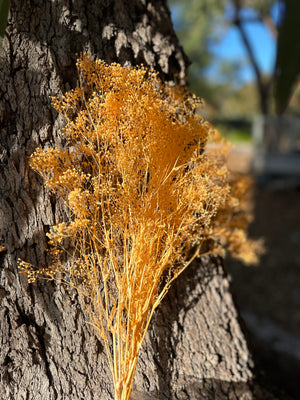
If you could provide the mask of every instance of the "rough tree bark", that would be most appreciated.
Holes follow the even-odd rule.
[[[59,131],[62,126],[62,120],[50,105],[50,96],[62,94],[76,85],[75,54],[86,50],[96,57],[112,62],[150,65],[158,70],[164,79],[184,82],[187,60],[174,33],[165,1],[153,0],[12,0],[8,25],[0,50],[0,121],[1,125],[0,182],[1,205],[0,210],[0,303],[0,400],[45,400],[64,399],[107,400],[112,398],[111,378],[101,343],[97,342],[94,333],[86,324],[75,295],[67,293],[64,287],[46,281],[28,285],[27,280],[19,275],[17,267],[18,257],[40,266],[47,263],[45,234],[53,223],[64,218],[64,210],[44,188],[40,178],[28,168],[27,159],[37,146],[63,146]],[[248,399],[257,398],[251,383],[253,376],[251,359],[230,294],[228,281],[220,261],[207,258],[196,262],[180,277],[156,314],[138,362],[132,398],[138,400],[150,397],[154,399]]]

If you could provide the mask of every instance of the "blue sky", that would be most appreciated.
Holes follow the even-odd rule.
[[[251,66],[247,61],[248,57],[247,53],[241,38],[239,30],[236,27],[232,26],[225,31],[225,35],[219,43],[211,45],[211,51],[221,60],[234,63],[237,62],[241,62],[243,66],[240,72],[239,77],[240,83],[254,80],[255,78],[253,70]],[[252,47],[254,51],[255,57],[259,67],[263,73],[270,74],[273,72],[276,56],[276,41],[272,34],[264,24],[257,22],[247,22],[244,26]],[[255,13],[250,10],[245,10],[244,13],[245,17],[254,17]],[[278,10],[275,6],[272,11],[273,17],[276,21],[278,16]],[[231,19],[230,12],[229,9],[226,18]]]
[[[234,84],[238,85],[255,80],[254,72],[249,62],[247,53],[237,28],[227,23],[233,19],[233,9],[229,1],[229,6],[225,8],[224,23],[224,27],[219,26],[221,33],[219,42],[211,41],[209,49],[216,57],[216,62],[207,69],[207,78],[221,83],[224,79],[218,61],[242,65],[234,77],[235,81]],[[254,52],[259,67],[264,74],[272,74],[274,67],[276,55],[276,41],[269,30],[264,24],[257,22],[249,22],[244,25]],[[180,18],[180,9],[173,6],[171,10],[175,24],[175,30]],[[273,7],[271,13],[273,18],[277,25],[279,19],[280,13],[279,3]],[[255,12],[250,9],[243,9],[241,14],[245,17],[255,17]]]
[[[236,27],[230,27],[221,41],[217,44],[211,45],[211,51],[221,60],[234,63],[237,62],[242,62],[243,66],[239,75],[239,80],[243,82],[248,82],[255,79],[254,73],[252,68],[247,61],[247,54],[239,32]],[[272,73],[274,66],[276,54],[276,43],[271,33],[261,23],[248,23],[245,27],[254,50],[256,59],[259,66],[263,73],[269,74]],[[208,74],[211,75],[218,72],[213,70]]]

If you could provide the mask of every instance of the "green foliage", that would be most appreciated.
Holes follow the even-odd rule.
[[[207,44],[208,36],[215,37],[217,33],[215,29],[215,24],[212,24],[213,20],[216,23],[221,16],[224,10],[225,0],[191,0],[187,8],[185,1],[180,0],[171,0],[169,1],[171,8],[175,7],[174,14],[176,29],[180,39],[183,43],[186,51],[193,60],[198,60],[202,62],[202,58],[203,54],[199,56],[199,52],[207,51]]]
[[[268,15],[270,12],[270,10],[275,4],[278,0],[244,0],[244,6],[251,8],[258,12],[262,15]]]
[[[187,6],[186,2],[181,0],[169,0],[169,5],[171,9],[176,32],[182,45],[189,58],[192,63],[188,71],[188,75],[190,86],[193,92],[206,98],[213,99],[212,92],[214,92],[214,86],[211,82],[207,82],[207,79],[204,74],[205,69],[213,62],[214,56],[211,52],[209,46],[211,42],[218,40],[222,31],[223,31],[221,21],[226,0],[191,0]]]
[[[251,129],[251,124],[246,121],[241,121],[244,123],[240,125],[242,126],[237,126],[240,124],[236,124],[236,121],[225,120],[225,121],[214,124],[216,128],[220,133],[223,136],[232,143],[249,142],[249,144],[252,140]]]
[[[226,117],[230,119],[235,118],[233,119],[239,118],[250,119],[257,111],[259,107],[257,89],[255,83],[247,83],[241,87],[233,90],[233,89],[229,87],[228,92],[223,95],[222,102],[220,112],[219,111],[218,116]]]
[[[275,83],[276,112],[280,113],[284,112],[287,107],[290,98],[293,90],[293,87],[300,73],[300,12],[300,7],[299,0],[285,0],[286,7],[285,16],[280,29],[279,33],[277,58],[276,62]]]
[[[8,11],[9,11],[10,4],[10,0],[0,0],[0,39],[3,35],[7,24]]]

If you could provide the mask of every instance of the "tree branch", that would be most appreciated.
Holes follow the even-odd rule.
[[[235,13],[234,18],[232,22],[238,29],[240,33],[243,42],[249,57],[250,61],[255,73],[257,85],[260,97],[261,110],[263,114],[268,114],[268,98],[269,84],[265,84],[262,77],[262,74],[255,56],[254,51],[252,47],[243,24],[245,23],[244,19],[240,18],[239,13],[241,9],[241,0],[232,0],[235,8]]]

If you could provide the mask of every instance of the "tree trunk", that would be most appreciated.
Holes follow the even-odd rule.
[[[185,83],[187,60],[174,33],[165,1],[153,0],[69,0],[12,0],[8,25],[0,50],[0,121],[1,125],[0,186],[1,203],[0,212],[0,325],[0,400],[42,399],[101,400],[112,399],[112,382],[102,345],[97,340],[92,329],[86,324],[75,294],[67,292],[63,286],[46,281],[28,285],[26,278],[19,275],[17,264],[19,258],[40,266],[48,264],[46,234],[52,224],[64,219],[65,209],[44,188],[41,180],[27,165],[28,156],[38,147],[64,146],[59,131],[62,127],[62,119],[50,105],[50,97],[63,93],[76,85],[77,76],[75,66],[77,54],[84,51],[110,62],[137,64],[143,63],[157,69],[163,79]],[[138,400],[149,398],[158,399],[253,399],[253,394],[251,360],[220,260],[208,258],[195,262],[178,280],[156,314],[139,359],[132,398]]]

